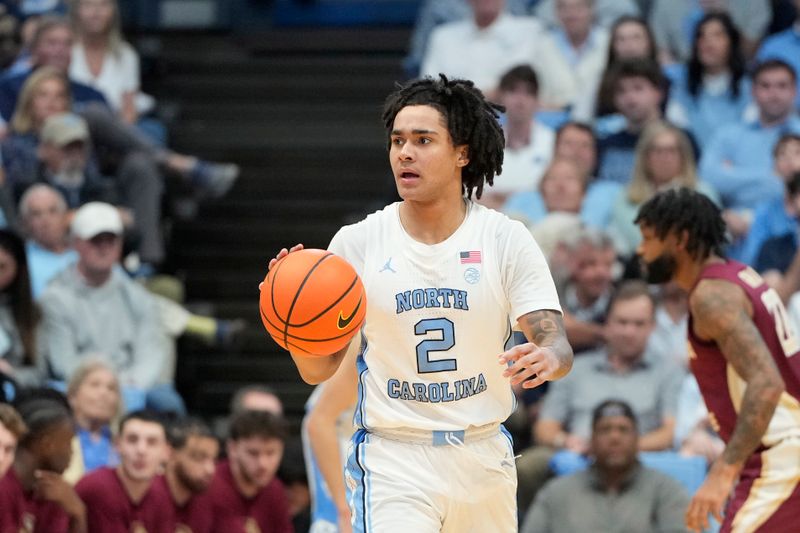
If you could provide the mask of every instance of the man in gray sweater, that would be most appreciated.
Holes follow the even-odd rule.
[[[112,205],[91,201],[76,211],[71,226],[73,245],[79,256],[78,261],[51,281],[40,300],[44,317],[42,346],[49,371],[56,380],[65,381],[86,358],[93,357],[107,362],[116,372],[121,384],[126,407],[131,410],[144,407],[162,411],[185,412],[184,404],[172,385],[158,382],[168,358],[172,342],[161,325],[159,312],[154,297],[117,267],[121,257],[123,226],[118,212]]]
[[[614,533],[657,531],[663,533],[685,533],[684,517],[689,501],[688,495],[680,483],[667,475],[642,465],[637,458],[638,444],[637,421],[632,409],[627,403],[617,400],[607,400],[596,407],[593,414],[591,445],[594,461],[587,470],[553,480],[538,494],[535,502],[528,512],[521,529],[521,533],[567,533],[591,531]]]

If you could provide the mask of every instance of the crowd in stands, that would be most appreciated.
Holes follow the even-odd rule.
[[[798,241],[800,206],[800,0],[425,0],[403,66],[410,77],[441,74],[469,79],[506,109],[501,118],[506,137],[505,167],[479,201],[526,223],[547,257],[560,294],[566,330],[576,355],[573,371],[564,379],[532,390],[517,390],[520,408],[508,423],[516,438],[521,531],[531,532],[587,531],[624,521],[632,531],[684,531],[683,514],[698,474],[723,450],[686,364],[687,299],[677,286],[650,287],[638,278],[636,209],[660,190],[685,186],[705,193],[723,210],[730,238],[727,256],[753,266],[786,300],[793,325],[800,327],[800,259]],[[174,384],[176,339],[184,334],[224,346],[243,325],[190,313],[175,296],[157,289],[166,247],[162,208],[167,181],[176,180],[205,202],[224,196],[238,177],[238,166],[173,151],[155,100],[141,91],[138,53],[121,35],[116,0],[2,2],[22,42],[12,55],[0,46],[7,65],[0,81],[2,175],[0,200],[0,401],[0,439],[0,531],[165,531],[304,531],[309,497],[296,436],[288,434],[280,399],[266,387],[248,387],[233,398],[229,417],[212,425],[190,415]]]

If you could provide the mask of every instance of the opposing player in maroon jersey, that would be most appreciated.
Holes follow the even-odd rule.
[[[643,238],[638,250],[648,281],[658,284],[673,280],[689,293],[689,362],[709,411],[710,420],[726,444],[724,452],[712,465],[704,482],[693,497],[686,514],[687,527],[696,532],[707,527],[710,513],[722,522],[721,532],[784,532],[800,524],[800,374],[799,341],[789,322],[780,298],[749,266],[723,258],[722,248],[725,243],[725,225],[719,209],[704,195],[685,189],[675,189],[658,194],[642,206],[636,219]]]

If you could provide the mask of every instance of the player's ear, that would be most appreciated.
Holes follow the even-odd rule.
[[[689,240],[689,234],[688,230],[683,230],[677,237],[677,248],[684,251]]]
[[[467,145],[463,145],[458,147],[457,146],[458,153],[457,166],[462,167],[466,166],[469,162],[469,151]]]

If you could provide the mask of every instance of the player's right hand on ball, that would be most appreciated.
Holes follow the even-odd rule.
[[[289,253],[298,251],[304,249],[304,244],[297,244],[289,249],[284,248],[279,251],[275,258],[270,260],[268,266],[268,270],[271,270],[275,263],[289,254]]]

